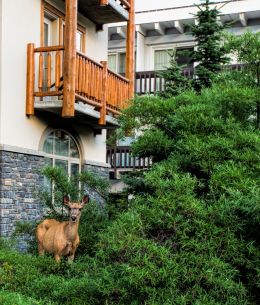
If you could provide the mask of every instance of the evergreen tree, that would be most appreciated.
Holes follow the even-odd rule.
[[[198,7],[200,9],[195,16],[198,22],[195,26],[192,27],[192,33],[195,38],[197,45],[197,49],[193,52],[192,56],[193,62],[198,62],[199,64],[196,68],[195,73],[194,86],[196,90],[201,90],[202,87],[210,87],[215,76],[221,69],[221,64],[227,63],[227,59],[225,55],[225,48],[221,44],[222,39],[223,31],[226,26],[224,26],[217,21],[220,15],[220,11],[216,7],[212,8],[209,6],[213,3],[209,0],[205,0],[205,3]]]
[[[165,82],[165,90],[159,94],[161,97],[168,98],[178,95],[182,92],[190,87],[190,82],[187,77],[185,77],[182,73],[182,69],[183,67],[179,65],[178,64],[176,60],[176,52],[174,51],[170,53],[169,52],[170,60],[170,64],[168,68],[160,73],[160,75],[164,78]]]
[[[260,125],[260,33],[247,32],[241,36],[229,35],[227,41],[226,46],[226,50],[230,52],[231,54],[235,55],[239,62],[239,63],[244,64],[243,70],[247,73],[242,72],[238,73],[240,78],[243,75],[245,75],[249,85],[254,88],[258,88],[258,97],[256,109],[256,124],[259,129]]]

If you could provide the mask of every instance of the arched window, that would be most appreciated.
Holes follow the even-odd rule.
[[[69,176],[73,176],[80,172],[80,152],[76,142],[71,135],[66,132],[62,130],[56,130],[50,133],[49,133],[44,142],[43,146],[43,150],[46,154],[46,156],[49,160],[49,165],[60,167],[64,169],[68,174]]]

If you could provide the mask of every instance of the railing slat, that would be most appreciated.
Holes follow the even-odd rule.
[[[50,52],[48,52],[47,59],[47,90],[50,91],[51,85],[51,56]]]
[[[43,87],[43,57],[42,53],[40,53],[39,58],[39,67],[38,82],[38,87],[39,91],[42,91]]]

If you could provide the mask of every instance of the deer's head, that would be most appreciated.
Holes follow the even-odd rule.
[[[82,200],[81,202],[71,202],[69,198],[69,196],[65,196],[64,195],[63,202],[69,209],[69,217],[70,221],[75,222],[76,222],[79,220],[81,213],[82,208],[89,202],[89,196],[87,195],[85,195]]]

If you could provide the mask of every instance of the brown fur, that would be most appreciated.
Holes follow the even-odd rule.
[[[38,243],[38,249],[39,255],[44,255],[45,252],[53,254],[55,258],[56,262],[60,262],[62,256],[68,256],[68,261],[71,262],[74,260],[75,253],[80,242],[78,233],[78,229],[81,212],[81,210],[84,206],[89,200],[88,196],[84,197],[81,203],[71,203],[66,195],[64,198],[64,202],[70,209],[70,217],[69,221],[60,222],[53,219],[47,219],[40,223],[37,227],[36,232],[36,236]]]

